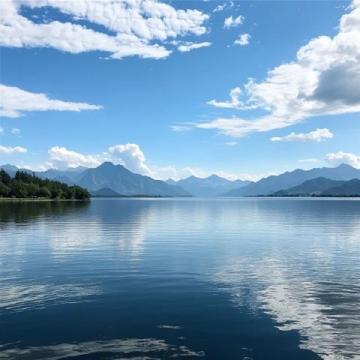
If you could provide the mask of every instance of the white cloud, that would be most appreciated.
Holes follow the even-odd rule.
[[[230,100],[228,101],[218,101],[214,99],[207,102],[207,104],[218,108],[225,108],[232,109],[241,108],[245,105],[239,100],[239,98],[242,93],[240,87],[236,87],[230,90]]]
[[[54,146],[48,150],[49,158],[49,166],[60,169],[68,168],[72,168],[80,166],[89,167],[95,167],[101,164],[101,161],[98,156],[94,155],[85,155],[72,150],[68,150],[68,149],[64,147]]]
[[[183,132],[191,130],[191,126],[189,125],[171,125],[170,128],[172,131],[179,132]]]
[[[200,43],[185,43],[178,46],[178,50],[181,52],[188,52],[192,50],[202,48],[211,46],[211,43],[209,42],[202,42]]]
[[[16,136],[20,135],[21,131],[20,129],[16,128],[12,128],[11,130],[11,134],[15,135]]]
[[[228,29],[232,27],[236,27],[242,25],[245,19],[244,16],[240,15],[238,17],[234,17],[234,18],[231,16],[225,19],[224,24],[224,28]]]
[[[101,109],[101,106],[75,102],[69,102],[58,100],[49,99],[45,94],[29,92],[16,87],[7,86],[0,84],[0,116],[15,118],[21,116],[22,112],[31,111],[46,111],[50,110],[61,111],[70,111],[93,110]]]
[[[4,130],[1,126],[0,129],[0,134],[4,133]]]
[[[19,153],[26,153],[27,151],[27,149],[19,146],[12,147],[8,147],[0,145],[0,154],[7,155],[11,155]]]
[[[10,47],[49,47],[72,53],[78,53],[92,51],[103,51],[109,53],[111,58],[119,59],[129,56],[135,56],[158,59],[166,57],[172,52],[158,43],[167,39],[192,34],[198,36],[206,32],[204,22],[208,19],[208,15],[194,9],[182,10],[177,10],[170,5],[153,0],[138,1],[122,0],[103,1],[85,0],[68,1],[54,0],[1,0],[0,5],[0,45]],[[71,17],[71,22],[64,22],[48,19],[46,23],[35,23],[18,12],[21,6],[32,8],[52,7]],[[114,35],[93,30],[75,22],[80,19],[87,21],[92,24],[103,26]]]
[[[224,143],[228,146],[236,146],[237,144],[237,142],[235,141],[231,141]]]
[[[232,181],[239,179],[242,180],[252,181],[256,181],[260,180],[263,176],[269,176],[269,174],[260,174],[238,173],[230,173],[222,170],[218,170],[210,171],[195,167],[187,167],[179,168],[173,165],[169,165],[171,166],[157,167],[153,166],[152,168],[153,176],[158,179],[165,180],[169,179],[178,180],[193,176],[200,178],[205,178],[209,176],[214,174]]]
[[[239,36],[234,42],[235,45],[244,46],[245,46],[249,45],[251,37],[250,34],[246,33],[240,35]]]
[[[266,111],[265,115],[252,114],[249,118],[238,116],[230,118],[220,118],[195,125],[195,127],[205,129],[214,129],[221,133],[235,137],[240,137],[253,132],[263,132],[290,126],[303,121],[310,117],[360,112],[360,1],[353,1],[350,12],[341,17],[338,34],[332,38],[327,36],[320,36],[313,39],[307,44],[299,49],[296,58],[293,62],[283,64],[269,71],[265,80],[260,83],[251,78],[244,86],[244,92],[246,96],[245,105],[242,109],[256,108],[262,111]]]
[[[113,146],[108,148],[108,151],[112,159],[119,163],[119,162],[131,171],[137,173],[150,176],[153,175],[152,172],[147,165],[145,155],[137,144],[127,143],[129,144],[122,144]]]
[[[341,152],[332,153],[328,153],[326,156],[326,161],[330,164],[334,166],[337,166],[341,164],[347,164],[352,166],[356,168],[360,168],[360,155],[357,155],[352,153],[348,153],[340,151]]]
[[[280,137],[272,137],[270,140],[274,142],[294,142],[298,141],[299,142],[320,142],[333,138],[333,134],[330,130],[326,128],[321,128],[323,129],[317,129],[308,133],[298,133],[292,132],[288,135]]]
[[[320,161],[316,158],[308,158],[306,159],[302,159],[298,161],[301,163],[308,163],[310,164],[319,162]]]
[[[227,4],[225,2],[224,4],[220,4],[216,6],[213,10],[213,13],[220,12],[221,12],[226,8]]]

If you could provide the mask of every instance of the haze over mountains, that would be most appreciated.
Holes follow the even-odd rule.
[[[110,162],[106,162],[95,168],[86,168],[80,167],[72,169],[62,170],[52,169],[42,172],[34,172],[37,176],[70,184],[75,184],[84,187],[94,195],[99,196],[166,196],[189,196],[191,195],[178,186],[168,184],[160,180],[155,180],[149,177],[133,173],[121,165],[115,165]],[[11,165],[4,165],[1,167],[12,176],[15,174],[18,168]],[[31,171],[26,169],[20,169],[24,171]]]
[[[87,188],[95,196],[169,196],[173,197],[182,196],[198,196],[202,197],[225,196],[231,196],[236,197],[245,196],[323,196],[327,195],[332,196],[353,196],[360,195],[360,179],[360,170],[344,164],[334,168],[316,168],[309,170],[296,170],[275,176],[270,176],[262,179],[257,182],[251,182],[239,180],[231,181],[215,175],[204,178],[200,178],[193,176],[177,181],[171,180],[163,181],[131,172],[122,165],[115,165],[110,162],[106,162],[95,168],[87,168],[81,167],[63,170],[51,169],[41,172],[34,172],[37,176],[63,182],[70,185],[75,184]],[[19,169],[12,165],[2,165],[3,169],[13,176]],[[25,169],[20,170],[33,172]]]
[[[287,189],[301,184],[305,181],[321,177],[332,180],[342,180],[346,181],[356,178],[360,179],[360,170],[345,164],[342,164],[334,168],[316,168],[309,170],[304,170],[298,169],[290,172],[286,172],[277,176],[270,176],[262,179],[255,183],[253,183],[241,188],[232,190],[223,195],[227,196],[263,196],[270,195],[278,191]]]
[[[321,177],[309,180],[308,180],[297,186],[290,188],[286,190],[281,190],[276,192],[271,195],[273,196],[353,196],[360,195],[360,179],[354,179],[346,181],[340,180],[332,180]]]
[[[231,190],[236,189],[242,188],[243,186],[248,185],[250,181],[237,180],[233,181],[220,177],[216,175],[212,175],[206,178],[201,178],[193,176],[177,181],[171,180],[167,180],[168,184],[177,185],[181,187],[189,193],[195,196],[202,196],[206,197],[211,196],[218,196],[223,194]]]

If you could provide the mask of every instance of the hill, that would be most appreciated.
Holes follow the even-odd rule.
[[[320,195],[324,191],[330,188],[342,185],[345,181],[337,180],[333,180],[321,177],[309,180],[308,180],[299,185],[285,190],[281,190],[276,192],[271,195],[274,196],[313,196]]]
[[[225,196],[263,196],[272,194],[278,191],[291,188],[300,185],[305,181],[321,177],[333,180],[340,180],[347,181],[356,178],[360,178],[360,170],[354,168],[345,164],[343,164],[335,168],[316,168],[309,170],[303,170],[299,169],[276,176],[270,176],[259,181],[237,189],[234,189],[226,193]]]
[[[358,179],[352,179],[352,180],[345,182],[344,183],[334,187],[328,189],[322,192],[321,195],[324,196],[351,197],[360,197],[360,180]]]
[[[90,196],[89,192],[79,186],[69,186],[60,182],[52,180],[40,178],[27,172],[17,171],[13,178],[5,171],[1,168],[0,173],[0,198],[41,198],[61,200],[87,200]]]

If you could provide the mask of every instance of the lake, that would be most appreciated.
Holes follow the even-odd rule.
[[[44,202],[0,203],[0,359],[188,359],[301,360],[324,359],[329,360],[360,359],[360,201],[335,199],[193,199],[95,199],[88,203]]]

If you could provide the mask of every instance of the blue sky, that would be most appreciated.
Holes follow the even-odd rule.
[[[36,169],[84,165],[93,166],[105,160],[122,163],[131,170],[159,178],[182,177],[192,174],[204,176],[214,172],[230,177],[253,178],[301,167],[333,166],[345,162],[360,168],[360,67],[360,5],[359,1],[245,1],[231,2],[178,1],[168,2],[164,9],[153,1],[99,1],[95,9],[96,0],[79,0],[78,6],[56,0],[3,0],[0,9],[1,78],[0,111],[0,163],[12,163]],[[123,12],[107,14],[106,9],[111,2],[123,6]],[[116,23],[128,11],[132,12],[126,23]],[[134,14],[146,20],[136,22]],[[232,102],[229,93],[234,89]]]

